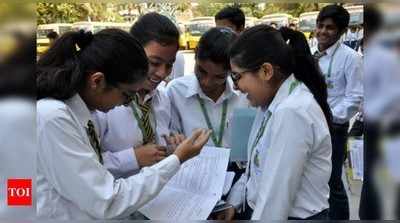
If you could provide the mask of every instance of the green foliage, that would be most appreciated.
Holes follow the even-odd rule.
[[[86,21],[90,19],[92,21],[105,21],[122,22],[123,18],[119,15],[117,11],[107,5],[109,3],[42,3],[38,2],[36,11],[37,17],[37,24],[58,23],[72,23],[78,21]]]

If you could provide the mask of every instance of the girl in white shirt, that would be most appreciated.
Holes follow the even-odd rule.
[[[37,91],[38,95],[37,110],[37,134],[38,152],[36,185],[37,191],[37,213],[39,218],[48,218],[61,220],[80,219],[102,219],[123,218],[127,217],[156,196],[169,179],[178,171],[181,163],[199,153],[202,146],[208,139],[210,133],[203,130],[195,133],[193,137],[180,144],[173,154],[157,164],[144,169],[138,174],[125,179],[115,179],[103,164],[103,159],[99,142],[93,123],[90,112],[96,109],[105,112],[118,105],[129,103],[133,95],[140,88],[148,73],[148,62],[144,51],[139,42],[126,32],[116,29],[107,29],[94,34],[81,32],[70,32],[60,37],[50,49],[39,59],[37,67]]]
[[[170,105],[169,100],[159,85],[170,74],[179,46],[179,32],[176,26],[165,16],[154,12],[146,14],[139,18],[131,28],[130,33],[140,42],[143,47],[149,62],[149,66],[148,77],[145,81],[138,95],[137,100],[132,101],[128,106],[119,106],[106,113],[96,112],[95,116],[99,129],[101,143],[103,151],[104,164],[115,177],[126,177],[135,174],[143,167],[153,165],[166,157],[166,143],[162,135],[170,135],[169,129],[170,115]],[[184,137],[176,135],[173,139],[175,139],[179,142],[171,142],[177,145]]]
[[[267,25],[258,25],[247,30],[233,43],[230,53],[230,59],[232,71],[231,75],[238,89],[246,94],[252,105],[259,108],[250,136],[248,144],[248,163],[246,171],[232,189],[228,197],[228,202],[235,207],[227,209],[219,218],[232,219],[236,210],[236,218],[259,220],[316,219],[326,219],[329,206],[328,202],[329,190],[328,182],[331,170],[331,142],[328,124],[331,118],[329,107],[327,103],[326,85],[311,55],[306,39],[302,33],[286,28],[282,28],[278,31]]]

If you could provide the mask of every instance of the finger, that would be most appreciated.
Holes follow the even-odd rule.
[[[164,139],[166,143],[166,144],[170,144],[170,141],[167,135],[163,134],[162,137]]]
[[[158,145],[156,148],[158,151],[165,151],[163,152],[167,151],[167,147]]]
[[[156,144],[150,143],[148,144],[143,145],[146,147],[150,147],[153,148],[157,146]]]
[[[235,214],[235,210],[232,208],[230,208],[230,210],[229,208],[225,214],[226,218],[224,219],[228,220],[232,220],[233,219]]]
[[[166,158],[165,156],[157,156],[156,158],[156,162],[158,162]]]
[[[184,141],[185,140],[185,136],[182,134],[178,134],[179,141],[180,142],[176,144],[178,144]]]
[[[173,136],[171,137],[172,145],[176,145],[178,143],[175,136]]]
[[[189,138],[184,141],[186,141],[190,142],[191,144],[195,144],[194,143],[201,134],[202,136],[202,134],[204,130],[200,129],[196,129],[192,134],[193,135]]]
[[[166,154],[166,151],[159,150],[157,153],[157,156],[164,156],[165,158]]]
[[[217,220],[224,220],[225,218],[224,214],[217,214],[216,219]]]
[[[180,137],[179,135],[181,134],[177,134],[174,136],[175,142],[175,144],[179,144],[181,142]]]
[[[202,147],[208,140],[212,131],[210,130],[206,131],[208,132],[204,132],[196,139],[198,140],[196,140],[194,145],[200,147]]]

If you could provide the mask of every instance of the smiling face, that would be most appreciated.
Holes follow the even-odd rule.
[[[161,82],[171,73],[173,64],[175,61],[175,59],[178,48],[176,44],[167,45],[163,45],[155,41],[151,41],[145,45],[144,49],[147,57],[149,61],[149,67],[148,78],[143,85],[143,89],[149,91],[153,91],[158,85]]]
[[[195,73],[197,77],[198,81],[203,92],[208,96],[212,96],[219,93],[223,92],[225,90],[227,77],[227,71],[222,64],[215,63],[210,60],[204,60],[196,59],[195,69]]]
[[[265,63],[260,66],[260,68],[253,70],[247,70],[240,67],[231,60],[231,67],[232,73],[236,73],[238,76],[234,82],[235,84],[235,88],[241,91],[242,93],[247,94],[247,98],[252,106],[257,107],[263,107],[269,104],[272,100],[278,89],[274,76],[273,66],[269,63]]]
[[[80,92],[80,95],[87,105],[90,110],[99,110],[103,112],[107,112],[117,106],[129,103],[132,99],[132,96],[141,88],[142,82],[134,83],[135,84],[120,83],[115,86],[107,84],[105,78],[104,74],[100,72],[95,72],[97,73],[92,74],[87,77],[86,84],[85,88]]]
[[[318,21],[317,24],[315,33],[317,38],[320,50],[324,50],[328,48],[340,39],[340,37],[343,33],[334,22],[331,18],[327,18],[320,21]]]

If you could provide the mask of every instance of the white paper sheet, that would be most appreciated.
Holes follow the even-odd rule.
[[[353,177],[354,180],[363,180],[363,140],[361,139],[355,139],[351,138],[350,140],[349,138],[349,148],[350,152],[351,162]]]
[[[178,172],[166,185],[157,197],[138,210],[152,220],[182,219],[195,220],[206,220],[209,215],[216,204],[221,197],[224,188],[227,168],[229,160],[230,149],[211,147],[205,146],[199,156],[187,161],[183,164]]]
[[[226,174],[225,182],[223,190],[223,195],[229,194],[228,193],[232,185],[235,174],[234,172],[230,171]]]

